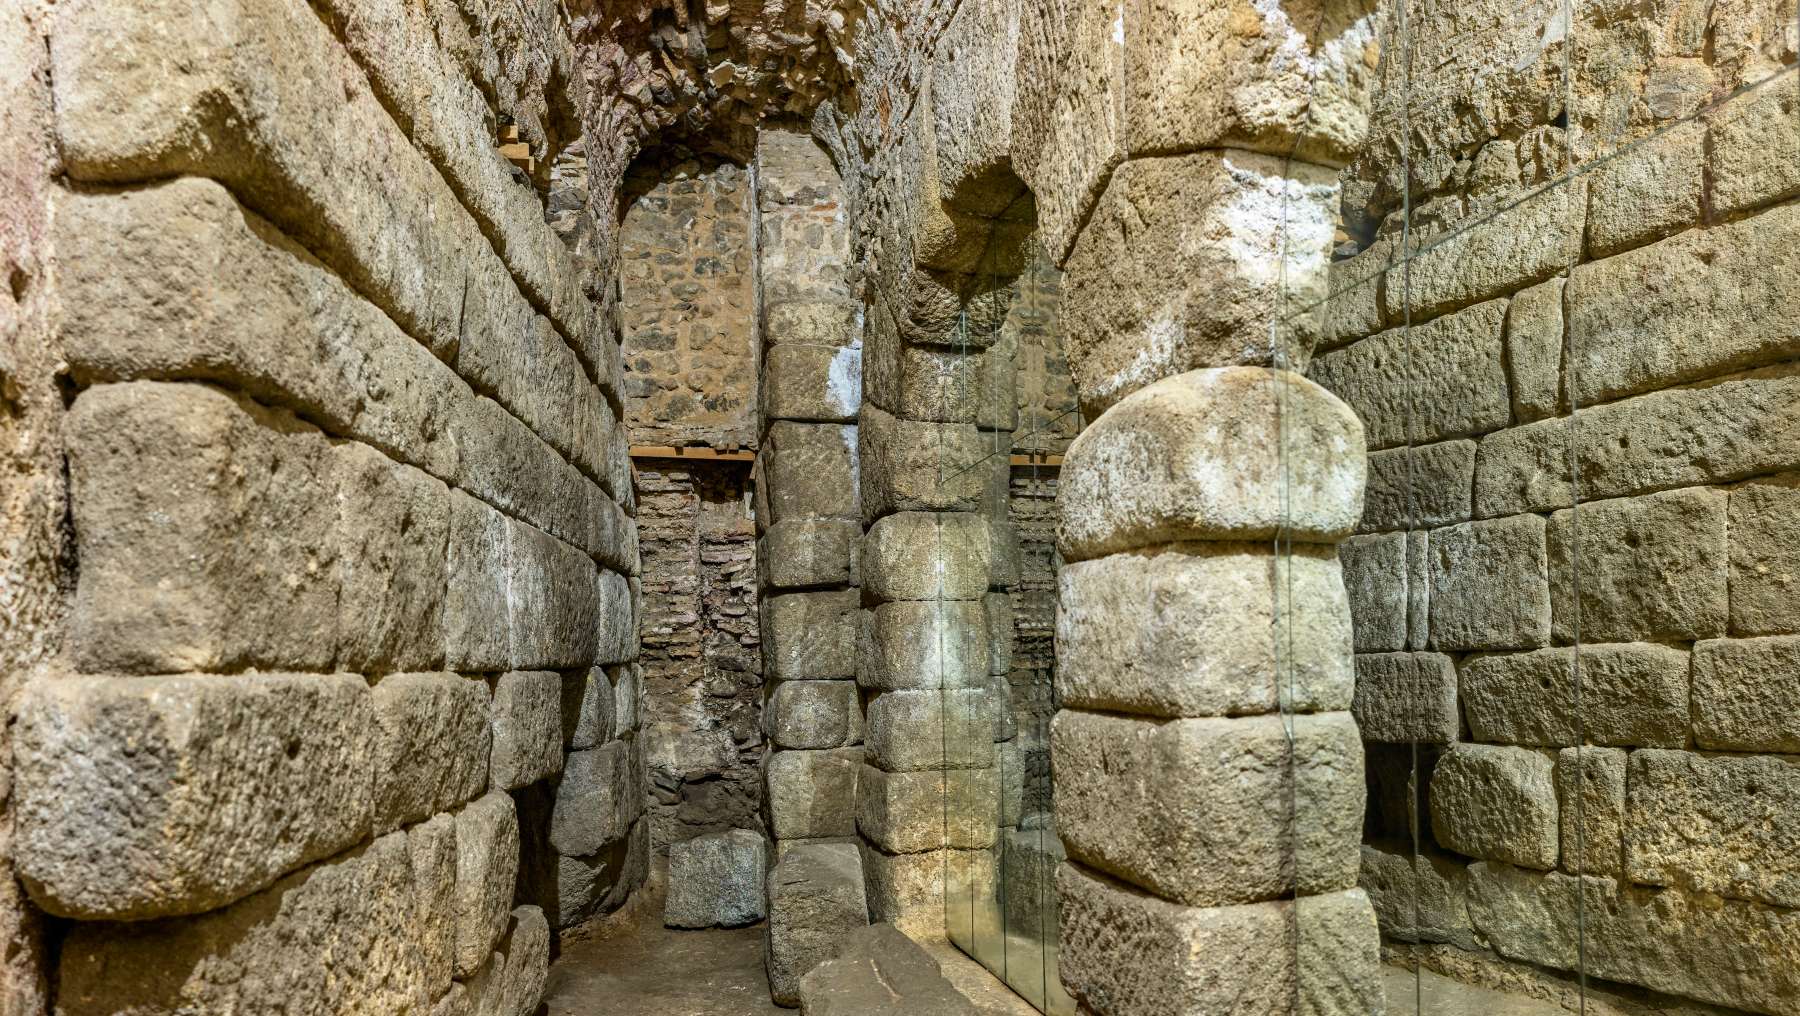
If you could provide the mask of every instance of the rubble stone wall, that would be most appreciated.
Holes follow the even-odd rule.
[[[1586,974],[1757,1013],[1800,1012],[1793,959],[1800,940],[1795,843],[1785,841],[1800,815],[1790,680],[1800,656],[1800,337],[1792,295],[1800,285],[1800,94],[1793,69],[1797,27],[1792,3],[1702,6],[1670,1],[1618,18],[1586,12],[1559,42],[1536,31],[1558,17],[1553,3],[1487,21],[1489,8],[1412,8],[1409,44],[1390,25],[1370,144],[1344,177],[1353,255],[1335,263],[1328,342],[1311,375],[1355,408],[1368,433],[1370,485],[1358,533],[1342,545],[1357,648],[1356,718],[1368,746],[1371,789],[1362,874],[1390,940],[1446,943],[1567,971],[1576,968],[1576,887],[1586,885]],[[1399,268],[1402,105],[1411,124],[1413,262]],[[1404,44],[1421,75],[1405,85],[1394,63]],[[1409,821],[1416,812],[1425,862],[1413,871]],[[1418,744],[1420,800],[1408,805],[1413,743]],[[1477,102],[1491,125],[1479,131],[1464,113]],[[1574,182],[1536,191],[1570,169]]]

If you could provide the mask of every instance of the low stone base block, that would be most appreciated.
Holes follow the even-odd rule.
[[[800,980],[815,967],[836,955],[849,934],[869,924],[864,880],[858,848],[852,843],[808,844],[788,850],[768,874],[768,922],[765,927],[765,961],[772,999],[778,1004],[791,1007],[801,1004]]]
[[[943,976],[937,961],[892,924],[873,925],[850,934],[837,957],[819,965],[801,979],[799,991],[804,1016],[978,1016],[979,1010]]]
[[[765,878],[768,869],[766,839],[759,833],[739,828],[725,832],[711,833],[671,844],[669,855],[669,886],[664,915],[664,925],[676,928],[738,927],[759,921],[766,915]]]

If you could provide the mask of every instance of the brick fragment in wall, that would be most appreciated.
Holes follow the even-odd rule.
[[[378,742],[375,712],[365,681],[353,675],[258,674],[233,676],[73,677],[32,683],[16,709],[14,790],[14,864],[35,902],[50,913],[87,920],[132,920],[213,910],[264,887],[298,866],[338,852],[369,836],[374,816],[375,783],[367,769]]]
[[[1550,587],[1556,640],[1611,641],[1700,639],[1725,635],[1727,618],[1726,492],[1696,487],[1633,498],[1589,502],[1552,514],[1549,530]]]
[[[1310,307],[1327,296],[1325,259],[1295,252],[1322,251],[1328,246],[1337,191],[1334,172],[1308,163],[1231,149],[1129,161],[1115,170],[1066,262],[1063,334],[1083,406],[1096,414],[1155,381],[1200,368],[1281,362],[1303,369],[1317,336],[1318,314],[1286,315],[1279,329],[1283,350],[1270,349],[1268,321],[1271,306]],[[1285,259],[1287,264],[1272,274],[1261,267]]]
[[[758,514],[770,527],[792,518],[858,518],[858,426],[834,424],[815,424],[779,420],[769,426],[759,457],[763,473],[758,495],[767,500],[768,512]]]
[[[1733,635],[1770,635],[1800,632],[1800,477],[1790,476],[1754,480],[1730,490],[1727,522],[1730,564],[1729,585],[1729,621]]]
[[[1299,376],[1250,366],[1192,371],[1143,388],[1087,427],[1071,446],[1059,477],[1061,518],[1057,548],[1071,562],[1134,548],[1195,539],[1270,539],[1284,523],[1294,542],[1334,542],[1352,531],[1361,512],[1365,465],[1363,428],[1350,408],[1323,388]]]
[[[764,811],[769,830],[776,839],[789,839],[855,836],[859,779],[865,749],[857,747],[814,751],[773,751],[764,756]]]
[[[564,761],[562,774],[556,785],[554,805],[550,823],[550,844],[557,853],[576,857],[591,855],[626,836],[637,817],[643,813],[645,796],[640,760],[631,741],[612,741],[592,749],[571,751]]]
[[[1652,643],[1588,644],[1580,646],[1581,695],[1578,708],[1574,647],[1558,647],[1520,653],[1467,656],[1460,665],[1461,695],[1471,734],[1475,740],[1544,747],[1563,747],[1583,743],[1629,747],[1681,747],[1687,744],[1689,721],[1689,654],[1681,649]]]
[[[1349,708],[1354,679],[1351,661],[1351,604],[1336,556],[1330,547],[1297,544],[1285,559],[1271,554],[1267,544],[1206,541],[1171,544],[1066,565],[1057,574],[1057,690],[1064,705],[1153,716],[1241,715],[1274,710],[1285,701],[1295,712],[1340,711]]]
[[[992,849],[942,849],[908,853],[889,853],[865,839],[858,842],[870,920],[876,923],[890,923],[909,936],[946,935],[946,916],[954,917],[954,905],[960,900],[965,908],[971,900],[992,899],[997,876]]]
[[[1560,808],[1561,870],[1571,874],[1620,876],[1623,872],[1626,831],[1627,751],[1615,748],[1562,748],[1556,764],[1556,781]]]
[[[994,767],[994,715],[1000,706],[986,687],[956,689],[887,690],[870,697],[867,707],[868,762],[889,773],[945,769],[986,769]]]
[[[1554,278],[1516,293],[1507,308],[1505,350],[1514,419],[1521,423],[1557,415],[1566,411],[1567,396],[1563,362],[1565,341],[1564,296],[1566,279]]]
[[[456,818],[450,814],[440,814],[410,827],[405,832],[414,889],[412,934],[420,952],[427,996],[435,998],[450,990],[455,969],[458,928]]]
[[[1463,861],[1425,847],[1415,863],[1411,841],[1384,840],[1362,845],[1358,885],[1369,895],[1383,936],[1403,942],[1449,942],[1467,950],[1478,947],[1467,909],[1467,867]]]
[[[1790,365],[1756,370],[1686,387],[1667,389],[1579,411],[1572,427],[1568,419],[1545,420],[1486,436],[1478,447],[1475,484],[1475,512],[1480,517],[1563,508],[1571,504],[1569,439],[1571,428],[1579,435],[1573,469],[1580,478],[1583,502],[1708,483],[1725,482],[1800,468],[1800,370]]]
[[[788,593],[766,597],[762,603],[761,641],[765,676],[771,680],[830,679],[855,677],[858,594],[854,589],[815,592]]]
[[[1800,82],[1780,79],[1732,99],[1705,115],[1711,131],[1707,151],[1708,206],[1717,214],[1726,215],[1800,194],[1800,141],[1782,127],[1792,124],[1800,106]]]
[[[1492,217],[1448,237],[1418,236],[1415,241],[1424,249],[1410,264],[1410,280],[1407,286],[1388,284],[1381,290],[1387,320],[1399,322],[1410,309],[1415,332],[1422,320],[1526,288],[1566,269],[1581,253],[1587,204],[1587,180],[1578,178],[1567,184],[1547,189],[1515,205],[1496,212]]]
[[[1510,958],[1562,970],[1585,967],[1588,976],[1629,982],[1694,999],[1785,1014],[1800,1012],[1792,1001],[1800,992],[1800,973],[1788,959],[1800,945],[1800,915],[1789,909],[1641,886],[1599,876],[1578,877],[1484,862],[1469,866],[1471,919],[1497,952]],[[1578,918],[1577,891],[1587,898]],[[1585,935],[1578,938],[1578,928],[1585,924]]]
[[[1551,752],[1525,748],[1462,743],[1454,745],[1437,763],[1429,783],[1430,829],[1439,846],[1457,853],[1544,870],[1555,869],[1559,859],[1559,812],[1555,776],[1555,757]]]
[[[999,774],[995,768],[919,771],[890,773],[864,763],[858,777],[855,828],[875,847],[887,853],[918,853],[943,849],[985,849],[994,845],[999,813]]]
[[[1057,827],[1071,858],[1180,903],[1209,906],[1329,892],[1354,886],[1365,795],[1361,747],[1351,715],[1344,712],[1294,716],[1290,735],[1281,716],[1157,720],[1063,709],[1052,724]],[[1267,807],[1274,800],[1291,800],[1308,821],[1294,825],[1286,811]]]
[[[59,954],[57,1010],[76,1016],[97,1016],[124,1011],[174,1013],[199,1007],[212,1011],[261,1012],[424,1012],[430,1002],[428,972],[416,922],[417,888],[410,867],[407,834],[395,832],[358,849],[297,872],[257,894],[222,909],[190,918],[123,923],[75,922]]]
[[[1064,985],[1080,1000],[1123,1007],[1120,1011],[1176,1011],[1197,1006],[1202,1011],[1294,1011],[1340,1016],[1380,1011],[1383,1002],[1379,971],[1380,933],[1368,895],[1358,888],[1328,894],[1219,907],[1195,907],[1167,901],[1073,862],[1058,866],[1055,890],[1061,902],[1059,959]],[[1293,948],[1297,928],[1304,928],[1304,947]],[[1190,961],[1197,954],[1213,958],[1202,965]]]
[[[831,347],[844,347],[852,345],[856,338],[857,305],[848,299],[791,298],[771,300],[763,307],[763,335],[770,344],[792,343]]]
[[[1457,697],[1457,674],[1449,657],[1434,653],[1380,653],[1355,656],[1355,694],[1352,712],[1361,736],[1365,741],[1446,744],[1457,740],[1462,722]]]
[[[1371,450],[1482,434],[1503,428],[1511,422],[1510,390],[1504,364],[1503,331],[1508,301],[1494,300],[1427,322],[1389,330],[1319,357],[1310,372],[1312,378],[1351,405],[1363,423]]]
[[[1759,638],[1703,641],[1694,645],[1692,674],[1693,686],[1692,704],[1695,742],[1702,749],[1800,753],[1800,675],[1800,635]]]
[[[1706,755],[1683,751],[1645,749],[1631,753],[1627,785],[1625,866],[1628,877],[1636,883],[1667,886],[1791,908],[1800,900],[1800,760],[1774,755]]]
[[[843,747],[861,742],[864,730],[864,717],[856,683],[848,680],[799,680],[774,682],[763,707],[763,727],[772,747],[790,749],[819,749]]]
[[[935,423],[897,418],[872,405],[864,408],[858,427],[858,448],[861,512],[865,525],[894,512],[931,511],[975,511],[986,475],[981,465],[985,454],[976,428],[971,424]]]
[[[760,376],[763,418],[835,423],[854,423],[862,401],[863,382],[862,353],[859,347],[816,346],[788,343],[771,346],[767,351]]]
[[[986,519],[974,512],[905,512],[883,517],[867,530],[860,545],[860,582],[866,595],[878,602],[917,600],[978,600],[987,591],[991,549]]]
[[[402,673],[379,677],[369,694],[376,731],[371,765],[374,775],[374,830],[379,834],[454,809],[487,789],[491,740],[488,689],[482,680],[444,673]]]
[[[1363,533],[1433,527],[1467,521],[1471,518],[1471,491],[1476,450],[1475,441],[1454,440],[1435,444],[1373,452],[1368,457],[1368,484],[1358,531]]]
[[[520,831],[513,799],[502,791],[493,790],[463,808],[456,816],[456,976],[467,977],[481,965],[507,927],[519,862]]]
[[[991,647],[982,600],[918,600],[883,603],[862,612],[859,619],[857,683],[870,690],[958,688],[980,687],[989,668]]]
[[[850,579],[852,560],[862,530],[858,522],[851,520],[812,519],[789,519],[768,528],[759,542],[757,557],[760,584],[766,589],[793,589],[846,584]]]
[[[1699,223],[1702,216],[1706,126],[1700,121],[1689,121],[1618,153],[1616,157],[1596,167],[1588,180],[1587,257],[1597,259],[1655,240]],[[1641,301],[1645,293],[1645,279],[1632,289]]]
[[[1551,604],[1545,543],[1546,520],[1534,514],[1473,522],[1431,530],[1428,549],[1430,647],[1443,651],[1540,647],[1548,643],[1551,632]]]
[[[1357,652],[1387,652],[1423,648],[1428,644],[1430,591],[1426,570],[1429,533],[1420,531],[1360,535],[1347,538],[1338,546]]]
[[[492,736],[490,783],[497,790],[511,790],[555,774],[562,768],[562,675],[547,671],[516,671],[501,674],[492,680],[491,726]]]

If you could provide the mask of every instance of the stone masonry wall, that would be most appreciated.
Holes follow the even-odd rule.
[[[1576,968],[1577,886],[1585,886],[1586,975],[1755,1012],[1799,1013],[1800,748],[1791,720],[1800,634],[1800,317],[1800,92],[1796,85],[1796,14],[1792,3],[1705,5],[1666,0],[1625,15],[1587,7],[1563,35],[1554,3],[1409,9],[1410,40],[1391,15],[1370,146],[1345,176],[1346,223],[1359,240],[1334,268],[1329,344],[1311,375],[1358,411],[1368,435],[1370,474],[1364,517],[1342,552],[1355,624],[1357,721],[1368,744],[1371,793],[1362,874],[1389,940],[1443,943],[1565,971]],[[1401,137],[1409,121],[1413,261],[1402,271]],[[1407,787],[1416,742],[1421,796],[1414,813]],[[1414,871],[1408,825],[1416,813],[1424,860]],[[1407,49],[1423,76],[1405,83],[1396,58]],[[1574,183],[1534,192],[1573,166]]]
[[[6,179],[6,425],[31,464],[19,511],[32,549],[8,555],[7,681],[14,683],[7,855],[34,907],[60,917],[43,952],[17,899],[0,904],[8,1012],[40,1012],[53,991],[57,1012],[534,1012],[544,980],[552,931],[619,904],[643,878],[647,841],[637,747],[636,520],[620,407],[617,325],[606,289],[583,277],[534,184],[495,151],[500,120],[529,125],[547,169],[582,113],[568,28],[554,7],[468,0],[265,0],[208,4],[75,2],[3,7],[6,67],[5,118],[27,115]]]

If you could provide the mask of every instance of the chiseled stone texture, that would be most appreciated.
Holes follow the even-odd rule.
[[[1627,751],[1616,748],[1564,748],[1558,755],[1556,777],[1561,813],[1561,870],[1573,874],[1617,876],[1623,874],[1624,845],[1626,838]]]
[[[1590,502],[1552,514],[1549,531],[1550,586],[1557,641],[1570,642],[1578,632],[1582,641],[1693,640],[1726,634],[1728,599],[1726,536],[1727,493],[1712,488],[1674,490],[1638,498]]]
[[[428,993],[435,996],[449,990],[455,970],[458,928],[457,889],[457,844],[455,815],[439,814],[406,830],[414,890],[413,901],[415,938],[420,949]]]
[[[765,731],[773,747],[789,749],[811,749],[838,748],[858,743],[863,739],[864,719],[856,683],[847,680],[815,681],[776,681],[763,704],[763,720]]]
[[[916,1013],[930,1013],[936,1016],[978,1016],[979,1010],[942,975],[938,961],[892,923],[882,923],[851,930],[835,954],[799,978],[798,998],[805,1016],[909,1016]]]
[[[1431,531],[1428,549],[1430,647],[1446,651],[1540,647],[1548,644],[1551,631],[1551,603],[1545,542],[1546,521],[1532,514],[1473,522]]]
[[[859,844],[868,909],[872,921],[892,923],[907,934],[919,938],[940,938],[946,934],[946,886],[953,904],[992,899],[997,877],[994,853],[991,849],[940,849],[913,853],[889,854],[864,838]]]
[[[898,690],[881,692],[870,699],[867,709],[868,761],[889,773],[936,769],[986,769],[995,766],[994,732],[995,714],[1000,707],[987,688]]]
[[[863,593],[877,601],[934,600],[978,600],[987,592],[991,549],[986,518],[974,512],[927,513],[905,512],[883,517],[870,527],[862,540],[860,575]]]
[[[1522,424],[1566,412],[1568,399],[1564,377],[1565,331],[1564,298],[1566,279],[1554,278],[1516,293],[1508,305],[1506,324],[1506,356],[1514,419]],[[1469,489],[1469,477],[1464,476],[1464,491]]]
[[[1194,907],[1166,901],[1067,861],[1058,867],[1055,890],[1061,899],[1059,962],[1063,984],[1094,1012],[1138,1012],[1193,1016],[1224,1012],[1296,1012],[1322,1016],[1357,1016],[1383,1010],[1383,997],[1379,973],[1379,929],[1368,896],[1358,888],[1324,895],[1220,907]]]
[[[822,962],[837,955],[846,935],[869,924],[863,871],[858,847],[849,843],[804,844],[788,849],[768,873],[768,922],[765,926],[765,961],[772,999],[779,1005],[793,1007],[800,1003],[799,985],[802,978]]]
[[[1368,479],[1363,514],[1358,527],[1359,533],[1434,527],[1468,521],[1471,516],[1471,494],[1477,445],[1475,441],[1462,439],[1372,452],[1368,456]]]
[[[1729,561],[1729,618],[1732,635],[1770,635],[1800,633],[1800,477],[1791,476],[1754,480],[1730,490],[1727,521]]]
[[[550,776],[561,770],[563,764],[562,707],[562,676],[550,671],[505,672],[494,679],[491,709],[492,745],[490,782],[495,789],[511,790]]]
[[[860,348],[777,343],[766,350],[761,379],[764,418],[843,423],[855,423],[862,398],[862,353]]]
[[[767,497],[768,525],[777,525],[786,519],[811,518],[858,518],[858,427],[854,425],[802,423],[782,420],[770,424],[759,452],[759,464],[763,472],[765,489],[759,497]]]
[[[994,845],[999,815],[999,774],[995,768],[888,773],[871,765],[863,765],[858,779],[855,827],[880,851],[896,853],[919,853],[943,848],[984,849]]]
[[[1457,740],[1461,726],[1456,669],[1448,656],[1434,653],[1380,653],[1355,656],[1355,693],[1351,710],[1362,739],[1377,742],[1446,744]]]
[[[1404,942],[1448,942],[1464,948],[1476,948],[1476,939],[1467,908],[1467,866],[1461,859],[1447,856],[1423,844],[1415,863],[1411,842],[1384,841],[1362,844],[1358,886],[1369,895],[1384,936]]]
[[[1431,538],[1425,530],[1350,536],[1337,546],[1349,603],[1356,652],[1385,652],[1425,648],[1429,643],[1429,615],[1430,589],[1426,572],[1427,548]]]
[[[365,680],[354,675],[252,674],[124,678],[66,677],[30,683],[17,707],[14,729],[13,854],[19,875],[37,904],[53,914],[88,920],[132,920],[213,910],[264,887],[298,866],[336,853],[369,836],[375,814],[375,783],[369,770],[378,743],[375,711]]]
[[[779,594],[763,599],[761,634],[765,676],[772,680],[805,680],[850,678],[856,675],[858,593],[853,589]]]
[[[987,453],[973,424],[937,423],[897,418],[872,405],[864,407],[858,426],[858,463],[862,519],[866,524],[893,512],[946,511],[971,511],[977,508],[985,474],[980,464]],[[815,485],[825,481],[813,476],[805,481]]]
[[[1701,221],[1706,150],[1704,123],[1692,121],[1672,126],[1669,131],[1619,152],[1617,157],[1594,168],[1588,184],[1587,246],[1589,258],[1606,258],[1628,248],[1652,241]],[[1633,286],[1621,286],[1613,295],[1636,294],[1638,298],[1631,306],[1641,314],[1648,309],[1643,295],[1661,289],[1656,283],[1640,277]],[[1573,347],[1585,356],[1589,351],[1578,336]],[[1695,271],[1693,278],[1705,278],[1705,272]],[[1588,367],[1577,372],[1585,377]]]
[[[1353,888],[1366,793],[1361,745],[1350,714],[1159,720],[1066,710],[1058,712],[1051,730],[1058,828],[1071,858],[1181,903],[1205,906],[1253,902],[1296,892],[1307,895]]]
[[[1341,711],[1350,705],[1352,685],[1350,609],[1336,556],[1331,548],[1299,543],[1289,555],[1273,555],[1266,543],[1194,542],[1149,548],[1066,565],[1057,572],[1057,689],[1064,706],[1156,716],[1222,716],[1272,712],[1285,700],[1294,712]]]
[[[759,541],[757,556],[760,582],[765,589],[772,590],[844,585],[851,580],[853,557],[862,532],[860,524],[853,520],[807,519],[789,519],[768,527]]]
[[[644,808],[644,787],[640,762],[629,741],[612,741],[593,749],[568,752],[556,788],[549,829],[550,845],[559,853],[574,857],[589,856],[624,837]]]
[[[1706,114],[1711,136],[1707,151],[1709,196],[1715,214],[1727,214],[1800,193],[1800,143],[1778,127],[1791,122],[1800,106],[1800,83],[1779,78],[1741,96],[1737,96]]]
[[[957,688],[983,687],[991,666],[992,639],[988,631],[983,600],[910,600],[882,603],[864,612],[859,639],[858,684],[873,690]]]
[[[769,831],[778,840],[853,836],[856,832],[859,772],[863,769],[864,750],[859,747],[810,751],[772,751],[764,758],[764,810]]]
[[[448,811],[479,795],[488,785],[490,742],[488,691],[483,681],[453,674],[390,674],[376,681],[369,695],[377,728],[376,751],[369,764],[374,774],[374,820],[376,832],[384,832]]]
[[[1431,829],[1439,846],[1463,854],[1545,870],[1556,868],[1559,858],[1559,816],[1554,754],[1525,748],[1462,743],[1455,745],[1438,761],[1429,785]]]
[[[466,806],[456,817],[456,974],[463,978],[474,972],[486,959],[498,939],[507,929],[519,864],[519,828],[515,803],[506,793],[494,790]]]
[[[1626,873],[1636,883],[1668,886],[1788,907],[1800,906],[1800,759],[1776,756],[1706,755],[1681,751],[1647,749],[1630,754],[1626,816]]]
[[[1702,641],[1694,645],[1692,667],[1692,709],[1695,743],[1703,749],[1800,754],[1800,635],[1762,638]]]
[[[664,910],[664,924],[677,928],[739,927],[762,920],[766,916],[765,877],[768,867],[766,838],[760,833],[741,829],[706,834],[669,845],[669,887]]]
[[[1296,542],[1334,542],[1351,532],[1361,514],[1366,459],[1363,429],[1350,408],[1319,386],[1297,375],[1254,367],[1227,367],[1192,371],[1156,382],[1126,397],[1086,428],[1070,447],[1061,474],[1059,549],[1070,563],[1129,549],[1193,539],[1266,540],[1282,528]]]
[[[1460,667],[1461,695],[1473,739],[1527,746],[1564,747],[1581,743],[1633,747],[1685,747],[1689,720],[1689,654],[1681,649],[1652,643],[1582,644],[1580,651],[1581,698],[1577,701],[1575,687],[1575,652],[1572,646],[1512,654],[1476,655],[1465,658]]]

